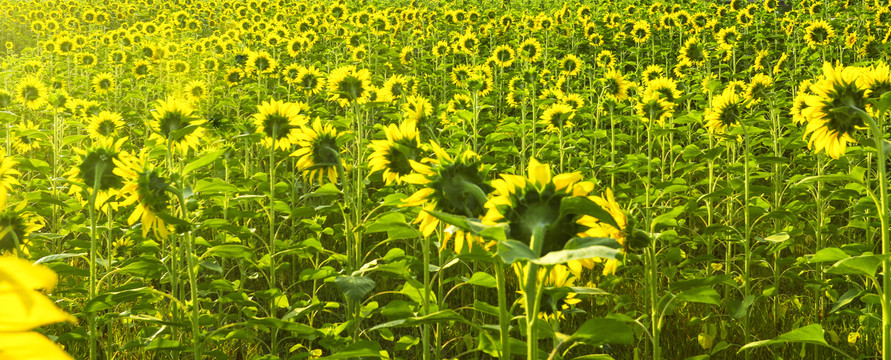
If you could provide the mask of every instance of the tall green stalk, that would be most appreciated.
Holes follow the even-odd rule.
[[[877,154],[879,199],[877,206],[879,215],[882,246],[882,254],[887,254],[891,253],[891,238],[889,238],[889,228],[888,189],[886,163],[886,151],[884,145],[884,135],[881,128],[872,117],[865,113],[861,113],[861,117],[865,119],[869,126],[872,133]],[[891,270],[891,259],[885,258],[882,262],[883,273],[882,288],[883,293],[881,297],[882,311],[882,360],[891,360],[891,276],[888,275]]]
[[[93,182],[88,205],[90,221],[90,231],[91,237],[90,241],[89,280],[89,292],[90,300],[95,299],[97,288],[97,278],[96,257],[98,237],[97,230],[97,222],[95,209],[97,194],[99,190],[100,180],[105,169],[105,163],[101,161],[96,162]],[[92,311],[88,315],[89,327],[89,360],[95,360],[97,355],[97,334],[96,313]]]

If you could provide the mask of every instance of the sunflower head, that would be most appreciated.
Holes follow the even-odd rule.
[[[542,122],[546,126],[548,131],[560,131],[566,128],[574,127],[572,120],[575,115],[575,109],[570,105],[563,103],[554,103],[547,108],[543,113],[541,117]]]
[[[118,159],[121,153],[121,146],[127,141],[127,137],[116,140],[110,139],[100,139],[94,142],[93,146],[82,153],[76,167],[72,169],[74,178],[82,183],[88,189],[94,189],[98,191],[118,190],[123,184],[121,177],[113,172],[116,167],[115,160]]]
[[[338,102],[342,106],[347,106],[353,102],[357,102],[361,103],[367,101],[368,89],[371,87],[370,72],[366,69],[357,70],[355,66],[346,66],[335,69],[331,72],[327,80],[330,95],[329,100]]]
[[[628,91],[631,85],[620,72],[614,69],[609,69],[604,76],[603,81],[604,86],[603,90],[607,100],[619,102],[628,98]]]
[[[562,249],[570,239],[585,233],[600,221],[592,216],[575,214],[562,208],[563,200],[575,197],[587,197],[588,193],[593,190],[594,184],[583,180],[580,173],[569,173],[552,176],[549,166],[540,163],[533,158],[530,162],[526,177],[506,174],[491,183],[494,188],[493,196],[485,204],[487,212],[482,221],[487,224],[507,223],[510,238],[529,244],[539,256]],[[533,234],[540,231],[543,239],[532,239]]]
[[[172,191],[170,181],[161,175],[160,171],[154,167],[148,159],[147,153],[143,151],[137,156],[130,155],[126,152],[122,152],[115,162],[114,174],[119,176],[124,182],[120,194],[124,199],[119,205],[128,206],[135,203],[136,207],[127,220],[132,226],[137,220],[141,220],[143,237],[147,236],[151,230],[159,239],[166,239],[170,233],[170,228],[159,215],[167,213],[170,202],[170,191]]]
[[[105,138],[112,139],[117,137],[124,126],[121,115],[117,113],[106,111],[102,111],[95,115],[90,117],[88,128],[89,134],[94,138]]]
[[[258,113],[254,115],[253,120],[257,132],[262,133],[264,136],[262,143],[268,148],[272,147],[274,142],[276,149],[285,150],[289,149],[292,144],[296,143],[298,134],[301,126],[305,125],[307,119],[301,113],[302,104],[281,101],[279,100],[265,101],[257,107]]]
[[[673,117],[674,103],[667,100],[655,94],[645,94],[639,103],[635,107],[642,120],[647,123],[654,122],[660,126],[664,126],[666,121]]]
[[[154,119],[151,126],[155,133],[154,137],[174,145],[180,151],[185,152],[189,149],[196,149],[200,141],[203,134],[203,129],[198,126],[205,122],[195,116],[193,108],[187,101],[171,97],[169,97],[165,100],[158,100],[155,109],[152,113]]]
[[[45,225],[42,218],[32,213],[25,210],[27,203],[23,201],[16,207],[8,207],[3,203],[3,209],[0,209],[0,255],[8,253],[18,252],[26,257],[29,255],[28,245],[30,242],[30,234],[40,229]]]
[[[107,94],[114,89],[115,83],[113,75],[107,72],[103,72],[95,76],[92,81],[92,88],[95,93],[101,95]]]
[[[867,72],[862,68],[850,66],[846,67],[836,66],[826,63],[823,68],[823,77],[810,86],[810,90],[815,95],[809,95],[805,100],[805,108],[801,111],[808,124],[805,133],[810,134],[809,145],[816,152],[826,151],[827,155],[836,159],[845,153],[847,142],[854,142],[853,135],[855,130],[867,127],[862,116],[862,111],[866,108],[869,90],[860,79]]]
[[[692,36],[686,40],[680,51],[680,54],[677,59],[683,64],[690,66],[702,66],[708,58],[708,53],[703,45],[696,36]]]
[[[805,40],[809,48],[813,49],[820,46],[827,45],[835,35],[835,31],[825,20],[819,20],[811,23],[805,30]]]
[[[744,98],[731,88],[727,88],[719,95],[715,96],[712,100],[711,107],[706,110],[705,117],[706,122],[705,126],[710,132],[718,134],[723,134],[728,127],[734,126],[740,122],[744,112]]]
[[[39,79],[33,76],[27,76],[21,80],[16,88],[16,97],[18,102],[31,110],[37,110],[47,104],[47,88]]]
[[[767,98],[771,86],[773,82],[772,77],[762,74],[756,74],[752,79],[746,91],[745,98],[753,104],[761,101]]]
[[[386,140],[375,140],[369,145],[373,152],[369,157],[369,165],[372,172],[382,171],[385,183],[389,185],[393,183],[401,184],[404,178],[414,172],[411,165],[411,161],[420,161],[420,155],[425,151],[425,147],[421,144],[415,122],[411,120],[405,120],[399,125],[391,124],[384,128]]]
[[[323,184],[326,178],[330,183],[337,183],[338,169],[342,169],[341,148],[345,139],[344,134],[338,132],[334,125],[327,123],[323,124],[321,120],[315,119],[310,126],[301,126],[301,130],[296,134],[298,149],[289,156],[297,157],[297,169],[304,173],[304,178]]]

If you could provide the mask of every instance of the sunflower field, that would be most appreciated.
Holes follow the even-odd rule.
[[[889,176],[891,117],[891,6],[887,0],[603,0],[400,1],[352,0],[0,0],[0,359],[737,359],[891,359],[891,206]]]

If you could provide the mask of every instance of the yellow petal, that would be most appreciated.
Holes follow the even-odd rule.
[[[70,360],[73,358],[59,348],[56,344],[41,334],[34,332],[26,332],[22,333],[17,333],[3,334],[0,343],[0,355],[3,360]]]
[[[56,307],[50,299],[36,290],[31,289],[17,288],[10,283],[5,282],[0,285],[0,333],[23,332],[48,324],[67,321],[76,322],[73,317]],[[3,339],[0,344],[7,340]],[[1,349],[0,354],[4,354]]]
[[[42,289],[51,290],[57,284],[57,278],[55,273],[47,267],[40,265],[33,265],[28,261],[14,257],[0,257],[0,284],[7,283],[11,283],[13,287],[29,289]]]

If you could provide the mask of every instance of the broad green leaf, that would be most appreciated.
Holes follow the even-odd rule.
[[[677,217],[683,213],[685,207],[679,206],[672,209],[668,212],[662,214],[653,219],[651,226],[652,230],[656,230],[662,227],[670,227],[678,225],[677,221]]]
[[[891,258],[891,254],[887,254],[883,255],[864,255],[851,257],[840,260],[828,268],[824,271],[829,274],[852,275],[875,276],[877,268],[881,263],[883,259]]]
[[[815,254],[808,259],[808,263],[834,262],[850,257],[847,253],[840,249],[835,247],[828,247],[820,250]]]
[[[384,328],[403,327],[416,327],[423,324],[430,324],[452,322],[454,321],[467,322],[463,317],[453,310],[448,309],[435,312],[425,316],[413,317],[391,321],[374,326],[370,330],[376,330]]]
[[[694,302],[715,305],[720,305],[720,295],[710,286],[704,286],[687,290],[677,295],[677,300],[685,302]]]
[[[615,259],[619,251],[615,249],[604,246],[594,245],[583,248],[568,250],[553,251],[538,259],[533,259],[532,262],[541,265],[549,265],[564,264],[571,261],[595,258],[610,259]]]
[[[564,198],[560,204],[560,213],[563,214],[586,215],[596,218],[601,222],[612,226],[618,230],[620,227],[610,213],[605,210],[599,205],[586,197],[575,196]]]
[[[215,178],[211,178],[209,179],[204,179],[198,180],[193,190],[195,194],[196,193],[233,193],[238,191],[238,188],[228,183],[221,179]]]
[[[334,279],[335,284],[345,297],[355,302],[359,301],[369,292],[375,287],[375,283],[371,278],[363,276],[340,276]]]
[[[146,257],[137,258],[130,261],[124,266],[118,270],[120,272],[127,275],[152,279],[160,279],[163,271],[165,268],[163,263],[158,259],[146,256]]]
[[[222,149],[205,154],[197,159],[194,160],[187,164],[183,169],[182,176],[184,177],[188,174],[193,171],[209,165],[214,162],[228,150],[226,149]]]
[[[833,306],[829,312],[834,313],[835,312],[844,306],[850,303],[862,294],[864,292],[858,288],[852,288],[847,291],[842,295],[838,299]]]
[[[511,264],[518,260],[524,259],[529,260],[534,259],[537,257],[533,251],[524,243],[514,240],[505,240],[507,241],[502,241],[497,244],[498,254],[504,263]]]
[[[820,345],[829,346],[824,337],[824,330],[820,324],[812,324],[804,327],[798,328],[786,333],[780,335],[772,339],[752,342],[741,347],[737,353],[749,349],[777,344],[790,343],[806,343]]]
[[[466,280],[466,282],[472,285],[483,286],[483,287],[494,288],[498,285],[497,284],[495,277],[487,273],[481,272],[475,272],[471,277],[471,278]]]
[[[596,318],[588,320],[574,333],[568,338],[567,342],[575,341],[587,344],[593,346],[599,346],[605,344],[616,344],[631,345],[634,341],[634,332],[628,325],[621,321],[607,318]]]
[[[380,354],[381,348],[377,342],[371,341],[362,341],[360,342],[356,342],[346,346],[341,350],[329,356],[319,358],[318,360],[334,360],[339,359],[362,358],[385,358]]]
[[[253,256],[253,250],[243,245],[231,244],[227,244],[223,245],[219,245],[210,248],[200,257],[203,258],[214,256],[225,258],[239,258],[247,260],[251,260]]]
[[[135,300],[152,293],[151,288],[143,287],[125,286],[111,291],[100,294],[88,302],[84,307],[84,313],[91,313],[112,308],[125,302]]]
[[[45,256],[41,258],[34,262],[35,266],[37,264],[52,262],[58,260],[74,257],[79,257],[87,255],[87,253],[64,253],[62,254],[57,254]]]

